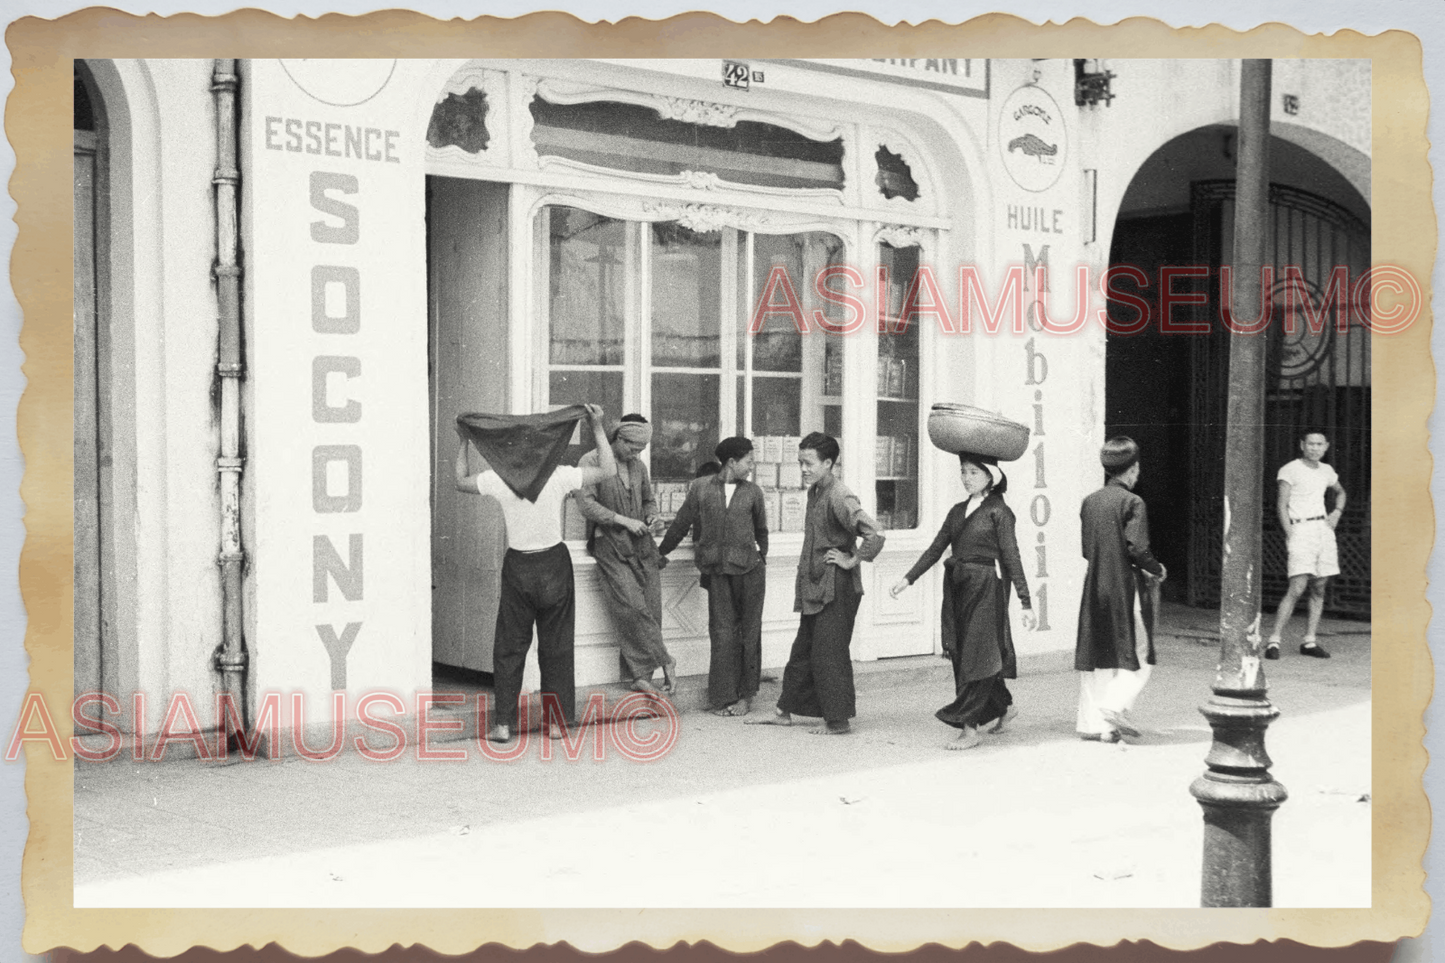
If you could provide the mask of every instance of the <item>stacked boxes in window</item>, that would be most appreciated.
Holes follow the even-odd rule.
[[[893,474],[893,463],[894,437],[879,434],[876,438],[875,457],[875,475],[880,478],[887,478]]]
[[[797,436],[760,435],[753,438],[754,450],[754,481],[764,492],[765,506],[770,532],[802,531],[801,519],[795,528],[789,528],[790,517],[786,495],[801,492],[801,474],[797,459],[798,444],[800,440]]]

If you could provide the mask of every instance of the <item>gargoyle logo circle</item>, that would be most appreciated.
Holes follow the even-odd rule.
[[[1054,185],[1062,174],[1067,161],[1068,141],[1064,119],[1057,104],[1047,92],[1037,86],[1027,85],[1014,90],[1004,102],[998,121],[997,142],[1005,169],[1017,185],[1027,191],[1037,193],[1047,190]]]

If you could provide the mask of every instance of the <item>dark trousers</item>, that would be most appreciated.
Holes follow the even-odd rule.
[[[621,557],[611,544],[599,540],[594,549],[599,579],[617,629],[620,673],[623,680],[651,679],[657,669],[672,662],[662,638],[660,576],[653,560],[637,556]]]
[[[758,563],[750,572],[735,575],[711,574],[708,603],[711,647],[708,690],[711,707],[719,708],[756,695],[760,686],[761,640],[761,622],[766,583],[766,566]]]
[[[527,651],[531,644],[534,622],[537,632],[544,724],[552,720],[545,716],[553,696],[565,723],[575,721],[574,627],[574,585],[571,555],[565,544],[536,552],[506,551],[502,567],[500,599],[494,641],[494,724],[515,727]]]
[[[855,620],[861,597],[853,587],[850,573],[838,572],[835,576],[835,598],[816,614],[804,614],[785,669],[778,709],[786,713],[822,718],[829,723],[844,723],[855,715],[856,706],[853,673],[849,648]]]

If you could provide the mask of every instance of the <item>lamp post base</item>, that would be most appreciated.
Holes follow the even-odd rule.
[[[1237,698],[1218,694],[1201,710],[1214,731],[1214,741],[1206,760],[1208,771],[1192,783],[1190,791],[1204,810],[1203,864],[1201,905],[1205,907],[1267,907],[1272,905],[1271,821],[1275,810],[1287,799],[1287,790],[1268,772],[1271,762],[1263,746],[1268,724],[1278,717],[1278,711],[1264,698]]]

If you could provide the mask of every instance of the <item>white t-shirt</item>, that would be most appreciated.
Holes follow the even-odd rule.
[[[1290,518],[1296,521],[1326,515],[1324,493],[1337,483],[1338,476],[1331,466],[1322,462],[1315,468],[1310,468],[1304,459],[1296,459],[1279,468],[1277,479],[1290,485],[1288,512]]]
[[[488,470],[475,478],[479,494],[494,496],[498,500],[506,520],[508,548],[523,551],[534,551],[549,548],[562,542],[562,509],[565,498],[573,491],[583,486],[583,471],[580,467],[558,466],[534,503],[518,497],[494,471]]]
[[[730,505],[731,499],[739,485],[735,482],[728,482],[724,484],[725,490],[725,507]]]

